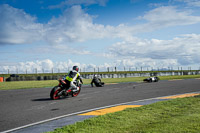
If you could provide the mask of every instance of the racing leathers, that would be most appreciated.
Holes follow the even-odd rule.
[[[79,89],[80,88],[75,85],[77,84],[74,84],[74,82],[80,80],[81,84],[82,82],[83,84],[82,79],[80,76],[80,73],[75,70],[70,70],[72,71],[69,71],[68,75],[67,75],[65,80],[69,83],[69,87],[72,87],[73,92],[74,91],[78,91]]]
[[[101,79],[96,76],[94,76],[91,82],[91,87],[93,87],[93,83],[94,83],[96,87],[103,87],[104,86],[104,82],[101,82]]]

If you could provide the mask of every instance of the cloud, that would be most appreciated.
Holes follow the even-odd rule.
[[[145,66],[149,66],[151,63],[159,65],[158,62],[166,62],[170,65],[171,61],[169,60],[173,60],[174,64],[179,65],[193,64],[197,64],[200,60],[200,54],[198,51],[200,48],[200,35],[198,34],[186,34],[181,37],[177,37],[171,40],[165,40],[153,39],[149,40],[145,39],[135,38],[131,40],[127,41],[119,42],[115,44],[114,44],[110,47],[108,53],[104,55],[107,57],[113,58],[117,58],[122,60],[131,59],[133,63],[134,62],[138,62],[138,61]]]
[[[3,74],[7,74],[9,70],[10,75],[12,73],[26,74],[24,73],[53,73],[51,72],[58,73],[66,73],[70,70],[71,70],[74,65],[76,65],[80,67],[80,71],[83,72],[87,72],[108,71],[108,67],[110,71],[114,71],[116,66],[118,71],[123,71],[125,67],[125,70],[133,70],[133,71],[137,70],[141,70],[141,66],[143,70],[145,70],[158,69],[172,67],[170,66],[175,66],[179,63],[174,59],[160,60],[154,60],[149,58],[145,58],[141,59],[141,58],[136,59],[131,59],[117,60],[113,62],[107,63],[102,64],[97,66],[97,65],[90,63],[92,64],[84,64],[70,60],[63,62],[54,62],[50,59],[33,61],[21,62],[11,65],[12,64],[7,65],[5,64],[0,66],[0,72]]]
[[[69,59],[68,61],[62,62],[53,62],[53,61],[49,59],[44,59],[46,60],[29,61],[25,62],[20,62],[16,64],[7,64],[9,65],[3,64],[5,65],[0,65],[0,72],[5,74],[8,73],[8,69],[10,73],[37,73],[52,73],[52,70],[54,73],[63,72],[61,73],[66,73],[70,70],[71,70],[74,65],[76,65],[80,67],[80,71],[84,72],[88,71],[90,72],[94,71],[94,67],[96,70],[97,71],[99,67],[99,70],[103,71],[107,70],[107,67],[111,67],[113,65],[107,64],[107,63],[103,65],[97,66],[94,64],[82,64],[78,62],[73,62],[73,61]]]
[[[0,45],[5,44],[20,44],[31,43],[42,39],[43,30],[43,25],[39,23],[36,23],[36,18],[24,12],[23,10],[14,8],[6,4],[2,5],[0,5],[0,17],[1,15],[0,24]]]
[[[48,53],[52,49],[59,51],[63,51],[74,54],[91,54],[91,52],[86,50],[81,50],[81,52],[76,53],[75,47],[71,45],[74,42],[82,42],[95,39],[114,38],[120,38],[125,41],[116,43],[110,47],[108,53],[105,54],[106,57],[114,57],[120,59],[122,64],[125,64],[129,58],[134,59],[132,64],[141,64],[145,66],[150,66],[149,61],[153,64],[160,65],[159,62],[163,64],[172,63],[178,65],[194,64],[200,61],[200,56],[198,53],[200,38],[198,34],[189,34],[182,37],[171,39],[173,40],[164,40],[154,39],[148,40],[135,37],[138,33],[142,33],[152,31],[163,28],[174,26],[195,24],[200,22],[200,16],[192,16],[190,11],[180,11],[176,8],[171,6],[159,7],[148,12],[143,16],[139,17],[139,19],[146,20],[145,24],[134,25],[130,26],[123,24],[116,26],[97,24],[93,22],[93,17],[85,12],[80,6],[74,6],[64,11],[58,18],[54,17],[46,24],[41,24],[36,22],[36,18],[26,13],[22,10],[14,8],[8,5],[0,5],[0,14],[2,17],[0,21],[0,45],[5,44],[12,44],[33,43],[40,40],[46,42],[51,45],[45,49]],[[37,68],[38,63],[29,64]],[[112,67],[113,63],[103,65]]]
[[[80,6],[73,6],[73,7],[64,11],[62,16],[61,16],[57,18],[52,18],[45,27],[46,33],[45,39],[51,44],[61,44],[64,42],[75,42],[73,41],[79,42],[84,41],[88,39],[91,33],[94,29],[92,28],[95,28],[93,24],[92,23],[92,17],[85,13],[84,12],[81,8]]]
[[[173,26],[188,25],[195,24],[200,22],[200,17],[198,16],[192,16],[190,11],[178,11],[175,7],[169,6],[156,8],[148,12],[143,16],[138,19],[147,20],[145,24],[134,25],[130,26],[123,24],[121,24],[117,26],[112,26],[108,25],[106,26],[101,24],[97,24],[93,22],[93,17],[88,14],[84,12],[80,6],[74,6],[69,9],[65,10],[65,12],[58,18],[53,18],[45,27],[47,33],[48,33],[46,38],[49,43],[54,43],[54,44],[66,42],[81,42],[89,40],[107,38],[120,38],[126,40],[131,38],[139,33],[141,33],[153,31],[164,28]]]
[[[53,5],[49,6],[49,9],[62,8],[66,6],[82,5],[83,5],[87,6],[97,4],[101,6],[105,6],[108,1],[109,0],[66,0],[57,5]]]
[[[64,44],[74,42],[82,42],[90,40],[108,38],[126,38],[129,33],[125,32],[129,27],[126,26],[122,24],[116,27],[112,26],[109,25],[105,26],[101,24],[97,24],[93,22],[93,17],[86,13],[85,12],[81,7],[82,6],[74,6],[64,11],[62,15],[57,18],[53,18],[44,26],[45,28],[46,34],[45,38],[48,43],[51,44]]]
[[[179,11],[176,7],[170,6],[163,6],[154,9],[148,12],[143,16],[138,17],[138,19],[146,20],[148,22],[142,25],[138,25],[134,27],[135,30],[139,32],[145,32],[144,29],[148,32],[151,31],[155,31],[155,30],[164,28],[169,27],[179,26],[186,25],[190,25],[198,23],[200,23],[200,16],[192,16],[192,12],[190,10],[188,11]]]
[[[9,69],[10,73],[36,73],[36,69],[38,73],[51,73],[53,68],[53,72],[67,72],[71,69],[74,64],[80,67],[82,72],[87,71],[93,72],[95,67],[96,72],[99,69],[101,71],[107,71],[108,66],[111,72],[116,66],[118,70],[124,70],[124,66],[126,70],[141,70],[141,66],[143,70],[158,69],[172,67],[186,66],[188,65],[199,66],[198,62],[200,62],[200,54],[198,50],[200,49],[200,34],[186,34],[179,37],[177,37],[171,40],[167,40],[151,39],[150,40],[137,38],[133,38],[128,41],[119,42],[114,44],[108,49],[108,53],[104,54],[109,58],[113,58],[114,60],[113,62],[105,63],[98,66],[94,64],[84,64],[70,60],[62,62],[53,62],[51,59],[24,62],[21,62],[16,64],[12,64],[8,63],[1,64],[0,71],[2,73],[7,73]]]
[[[165,68],[166,70],[168,67],[175,66],[179,66],[179,64],[176,59],[164,59],[166,60],[153,59],[146,57],[148,58],[129,58],[115,61],[115,66],[119,69],[123,70],[125,68],[127,70],[142,70],[140,69],[144,70],[161,69]]]
[[[148,12],[144,16],[140,16],[139,19],[147,21],[143,24],[133,25],[120,24],[117,26],[106,25],[98,24],[93,22],[94,17],[86,13],[79,5],[73,6],[67,9],[58,17],[54,17],[46,24],[41,24],[36,22],[36,18],[26,13],[22,10],[14,8],[8,5],[1,5],[0,8],[1,12],[0,14],[2,17],[0,21],[0,44],[28,44],[33,43],[37,41],[43,41],[49,44],[54,45],[66,45],[70,46],[70,43],[75,42],[82,42],[90,40],[98,39],[113,38],[119,38],[124,40],[128,40],[140,33],[148,32],[153,31],[164,28],[174,26],[195,24],[200,22],[200,16],[192,16],[190,11],[178,11],[175,7],[169,6],[156,8]]]
[[[190,6],[200,7],[200,1],[198,0],[175,0],[173,1],[183,2]]]

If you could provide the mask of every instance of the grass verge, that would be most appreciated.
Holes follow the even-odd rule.
[[[46,80],[42,81],[20,81],[4,82],[0,82],[0,90],[18,89],[35,88],[52,87],[57,85],[58,83],[58,81],[56,80]],[[144,78],[148,78],[146,77],[129,77],[127,78],[110,78],[102,79],[102,82],[108,83],[112,83],[127,82],[142,82]],[[200,75],[185,75],[181,76],[162,76],[158,77],[162,80],[166,80],[179,79],[187,79],[196,78],[200,78]],[[91,80],[92,79],[83,79],[84,84],[90,84]]]
[[[165,101],[159,102],[153,104],[147,105],[137,108],[129,108],[123,111],[108,114],[101,116],[95,117],[85,120],[82,122],[78,122],[72,125],[69,125],[62,128],[55,129],[52,133],[94,133],[92,132],[99,133],[112,133],[110,132],[117,133],[173,133],[198,133],[200,130],[200,95],[194,97],[180,98],[172,100]]]

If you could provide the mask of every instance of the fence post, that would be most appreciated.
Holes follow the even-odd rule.
[[[181,68],[181,75],[183,75],[182,66]]]
[[[60,73],[60,69],[58,67],[58,73]]]

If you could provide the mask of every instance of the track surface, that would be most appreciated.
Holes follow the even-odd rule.
[[[97,87],[83,86],[81,92],[78,96],[73,98],[71,97],[59,100],[50,100],[49,95],[51,88],[39,88],[15,90],[0,90],[0,132],[29,124],[59,116],[64,115],[95,108],[105,106],[121,103],[139,100],[170,95],[194,92],[200,91],[200,79],[189,79],[187,80],[164,81],[160,81],[155,83],[124,83],[108,85],[99,88]]]

